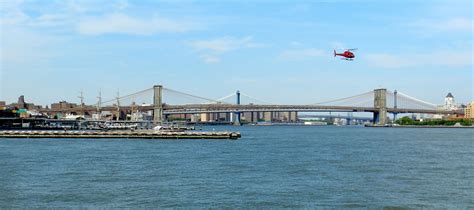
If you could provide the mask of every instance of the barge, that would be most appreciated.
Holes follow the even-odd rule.
[[[82,138],[98,139],[107,138],[138,139],[226,139],[235,140],[240,138],[241,136],[240,132],[185,132],[163,131],[144,130],[134,131],[57,131],[59,130],[53,131],[22,130],[0,130],[0,138]]]

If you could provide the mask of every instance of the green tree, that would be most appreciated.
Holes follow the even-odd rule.
[[[410,118],[411,117],[406,116],[401,118],[397,120],[396,119],[396,123],[402,125],[413,125],[415,121]]]

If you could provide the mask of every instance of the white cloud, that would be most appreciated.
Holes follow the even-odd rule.
[[[292,41],[291,43],[290,41],[290,46],[293,47],[298,47],[303,45],[303,43],[296,41]]]
[[[240,38],[227,36],[228,37],[223,37],[215,39],[207,40],[199,40],[191,42],[190,45],[197,50],[205,53],[200,56],[204,62],[209,63],[216,63],[220,61],[218,55],[224,53],[240,49],[251,48],[263,47],[264,45],[254,42],[252,37],[248,36]]]
[[[124,0],[118,0],[113,4],[105,6],[95,1],[78,1],[72,0],[55,2],[48,5],[47,9],[41,6],[39,2],[24,2],[21,0],[10,0],[6,1],[0,1],[0,25],[3,27],[21,27],[25,28],[30,27],[48,27],[51,29],[64,30],[75,30],[81,34],[90,35],[115,34],[144,35],[151,35],[159,33],[163,33],[186,32],[197,28],[197,24],[193,22],[168,19],[158,16],[151,16],[148,18],[130,16],[124,12],[129,6],[128,1]]]
[[[307,49],[291,50],[287,50],[283,51],[280,55],[280,58],[292,60],[296,60],[310,58],[321,57],[325,55],[326,53],[322,50],[313,48],[309,48]]]
[[[474,61],[472,59],[472,52],[468,51],[463,51],[461,52],[437,52],[425,54],[407,54],[399,55],[383,53],[379,54],[370,54],[366,56],[370,65],[375,67],[388,68],[402,68],[406,67],[429,66],[449,66],[453,67],[460,66],[473,65]]]
[[[68,24],[72,23],[71,22],[70,18],[65,14],[44,14],[36,18],[30,22],[30,25],[35,26],[51,27],[58,26],[62,26]]]
[[[245,48],[253,48],[263,46],[263,45],[253,42],[253,38],[251,36],[247,36],[245,37],[240,38],[232,37],[224,37],[211,40],[201,40],[192,42],[191,45],[195,48],[199,50],[206,50],[213,51],[217,53],[221,53]]]
[[[120,0],[116,3],[115,8],[119,10],[123,10],[129,7],[129,4],[127,0]]]
[[[50,5],[51,9],[47,12],[38,8],[38,6],[32,6],[32,4],[25,3],[22,1],[17,1],[2,1],[0,7],[0,24],[4,27],[11,27],[16,28],[21,27],[26,29],[28,27],[48,27],[63,26],[67,24],[71,25],[75,20],[70,10],[65,9],[58,4],[54,4]],[[32,13],[38,15],[31,15]]]
[[[65,7],[69,10],[75,13],[83,13],[88,11],[90,9],[83,3],[85,2],[79,2],[74,0],[70,0],[65,2]]]
[[[0,3],[1,7],[0,8],[0,12],[4,13],[13,10],[18,10],[20,7],[24,2],[24,0],[10,0],[6,1],[1,1]]]
[[[10,1],[1,1],[0,4],[0,24],[3,25],[13,25],[22,23],[28,20],[30,18],[21,10],[21,6],[23,3],[23,1],[17,0],[14,0]]]
[[[442,20],[433,20],[421,19],[409,24],[411,26],[421,30],[447,31],[472,31],[474,27],[473,26],[473,20],[468,18],[458,17],[454,18],[453,18]]]
[[[159,33],[172,32],[185,32],[193,29],[192,24],[156,17],[148,19],[142,19],[131,17],[125,14],[118,13],[114,13],[98,18],[90,18],[79,23],[78,28],[79,33],[87,35],[117,34],[142,35],[151,35]]]
[[[2,1],[0,7],[0,24],[5,27],[47,27],[63,25],[67,23],[71,23],[74,21],[71,14],[69,10],[65,10],[61,7],[55,4],[51,5],[52,10],[46,12],[22,1]],[[30,15],[33,13],[38,15]]]
[[[212,63],[216,63],[220,62],[220,58],[214,55],[209,55],[205,54],[207,55],[201,55],[201,57],[205,63],[212,64]]]

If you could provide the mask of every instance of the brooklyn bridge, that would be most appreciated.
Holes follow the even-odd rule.
[[[155,85],[153,87],[123,96],[118,96],[113,99],[105,101],[100,100],[95,104],[88,105],[82,104],[79,106],[71,108],[49,109],[41,110],[50,114],[83,113],[97,113],[103,111],[132,113],[130,112],[151,112],[153,116],[153,123],[159,124],[167,120],[169,116],[192,114],[202,114],[206,113],[213,114],[220,113],[230,115],[232,120],[236,124],[241,124],[241,116],[245,113],[250,113],[252,118],[257,118],[260,112],[261,115],[279,113],[286,113],[289,118],[295,118],[299,112],[361,112],[372,113],[373,118],[373,122],[379,125],[385,125],[388,121],[388,114],[410,113],[433,114],[447,115],[456,114],[463,114],[463,110],[448,111],[439,109],[436,105],[410,96],[404,93],[381,88],[348,97],[342,98],[310,104],[299,105],[291,104],[275,104],[258,99],[239,91],[218,99],[211,99],[167,88],[160,85]],[[152,103],[136,104],[141,98]]]

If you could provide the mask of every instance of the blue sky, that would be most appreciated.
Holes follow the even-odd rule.
[[[471,1],[380,1],[372,0],[350,1],[343,0],[293,1],[128,1],[76,1],[72,0],[50,1],[22,1],[0,0],[1,47],[0,100],[15,101],[19,95],[25,94],[27,101],[45,105],[61,100],[78,102],[77,94],[82,88],[87,104],[95,103],[98,90],[102,90],[104,98],[113,98],[118,88],[124,94],[148,88],[156,84],[209,98],[220,98],[238,89],[257,98],[284,104],[309,104],[366,92],[379,87],[394,89],[439,105],[447,93],[451,91],[459,103],[473,100],[473,6]],[[339,51],[346,48],[359,48],[355,62],[342,61],[331,56],[333,48]]]

